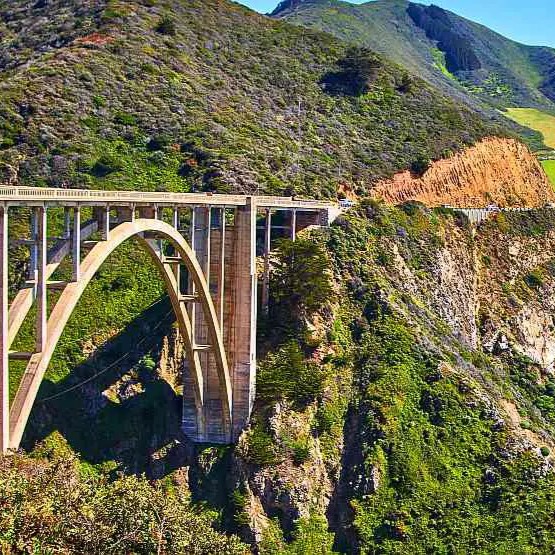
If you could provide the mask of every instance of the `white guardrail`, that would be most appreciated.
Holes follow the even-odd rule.
[[[2,186],[0,190],[0,202],[45,202],[49,201],[58,202],[64,202],[138,203],[167,204],[172,205],[189,204],[241,206],[246,206],[249,196],[205,193],[180,193],[120,191],[27,187]],[[334,204],[315,200],[297,199],[290,197],[260,196],[252,196],[254,203],[260,207],[278,207],[314,209],[326,209],[334,207]]]

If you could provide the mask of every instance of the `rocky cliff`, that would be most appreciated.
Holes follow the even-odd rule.
[[[308,285],[311,298],[318,298],[322,272],[296,280],[282,297],[278,280],[272,280],[271,330],[261,320],[257,400],[250,428],[234,448],[189,445],[180,432],[182,350],[169,321],[155,333],[162,335],[146,353],[135,344],[137,329],[110,341],[95,357],[95,367],[103,367],[124,349],[130,350],[132,360],[66,398],[38,403],[26,438],[28,449],[40,438],[55,446],[53,430],[59,430],[71,448],[80,451],[85,461],[100,467],[116,460],[120,469],[160,478],[220,513],[219,525],[242,535],[256,553],[396,553],[441,552],[526,553],[533,546],[540,552],[552,552],[555,542],[547,528],[555,503],[550,493],[555,487],[552,452],[555,448],[555,338],[553,292],[555,288],[555,226],[550,209],[502,214],[473,229],[463,216],[444,209],[431,209],[414,202],[395,208],[368,199],[340,219],[329,230],[302,237],[289,247],[304,264],[290,268],[296,277],[324,259],[332,286],[310,307],[297,307],[277,318],[276,306],[293,298],[308,298],[294,288]],[[139,326],[151,331],[169,316],[164,304]],[[282,273],[285,264],[281,250],[275,254]],[[514,520],[521,522],[519,536],[514,536]]]
[[[516,548],[510,545],[512,523],[530,497],[552,482],[555,414],[553,370],[555,347],[552,294],[555,286],[554,252],[555,234],[550,210],[502,215],[475,229],[463,218],[410,203],[394,210],[366,201],[360,214],[339,220],[327,240],[337,277],[346,286],[342,309],[336,307],[333,318],[319,324],[328,330],[310,357],[326,351],[333,375],[317,400],[303,411],[286,400],[257,409],[254,429],[247,432],[235,453],[234,484],[243,488],[243,522],[262,553],[312,553],[316,546],[307,539],[309,532],[319,538],[324,554],[333,548],[342,553],[439,552],[449,544],[469,553],[479,547],[486,553],[523,551],[528,542],[521,535]],[[267,431],[265,448],[278,454],[275,462],[250,459],[254,447],[261,450],[260,427]],[[291,444],[308,436],[306,456],[299,460]],[[543,500],[530,514],[526,529],[544,512]],[[513,486],[520,492],[519,501],[510,505]],[[540,549],[553,547],[552,539],[544,539]],[[469,515],[480,514],[480,526]]]
[[[418,176],[408,171],[399,173],[391,179],[380,182],[373,190],[372,195],[387,202],[396,204],[411,200],[420,201],[431,207],[446,204],[462,207],[481,206],[492,203],[502,206],[523,206],[536,207],[555,200],[555,195],[546,175],[537,159],[533,156],[526,146],[516,140],[491,137],[451,157],[432,163],[422,176]]]

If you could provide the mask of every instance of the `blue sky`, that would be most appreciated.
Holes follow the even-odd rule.
[[[527,44],[555,46],[555,2],[549,0],[433,0],[433,3],[487,26],[510,38]],[[239,0],[240,2],[260,12],[265,13],[272,11],[278,4],[278,0]],[[362,4],[361,0],[354,0],[353,3]]]

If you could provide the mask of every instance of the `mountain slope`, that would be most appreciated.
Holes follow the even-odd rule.
[[[401,0],[380,0],[354,5],[337,0],[304,0],[291,3],[289,0],[280,4],[272,15],[300,24],[327,31],[338,37],[375,49],[428,81],[455,98],[464,99],[473,106],[482,103],[495,108],[510,106],[534,107],[549,111],[555,111],[555,92],[553,88],[553,77],[555,70],[555,50],[545,47],[531,47],[514,42],[483,26],[433,5],[428,7]]]
[[[440,158],[444,152],[458,149],[495,130],[476,113],[438,94],[416,77],[407,84],[403,70],[379,57],[368,95],[336,94],[325,89],[325,79],[339,81],[346,77],[341,65],[350,47],[329,36],[274,21],[222,0],[190,1],[81,3],[56,1],[45,4],[0,0],[4,55],[0,63],[0,181],[14,183],[128,188],[132,187],[186,190],[194,188],[243,191],[296,192],[313,196],[335,196],[336,177],[347,174],[363,192],[375,179],[407,167],[420,157]],[[38,34],[28,35],[46,16],[49,22]]]
[[[237,447],[191,446],[181,432],[183,348],[173,324],[173,313],[152,263],[130,242],[111,256],[85,292],[59,344],[33,410],[23,445],[30,450],[45,441],[33,460],[10,458],[0,465],[0,488],[5,483],[7,502],[0,503],[0,547],[6,552],[62,550],[79,552],[242,553],[235,540],[209,533],[212,519],[243,536],[262,554],[294,554],[341,553],[553,553],[554,474],[550,472],[555,444],[555,335],[553,321],[555,232],[551,210],[502,215],[476,230],[450,210],[434,210],[412,203],[394,208],[366,199],[327,228],[282,243],[272,257],[270,319],[260,318],[256,411]],[[2,181],[14,183],[173,190],[206,189],[281,192],[333,197],[339,188],[366,195],[380,178],[409,167],[422,173],[431,158],[450,157],[458,164],[461,189],[475,175],[472,160],[451,155],[498,130],[474,111],[444,97],[397,66],[325,35],[269,20],[223,0],[152,1],[0,0],[2,52],[0,111]],[[83,462],[39,462],[35,458],[64,450],[81,452]],[[29,236],[26,214],[13,211],[11,237]],[[33,348],[32,314],[14,348],[25,352]],[[11,285],[25,269],[25,245],[16,251]],[[110,481],[116,471],[148,475],[158,486],[132,478]],[[51,235],[59,234],[60,210],[48,210]],[[16,364],[10,366],[13,388],[18,377]]]

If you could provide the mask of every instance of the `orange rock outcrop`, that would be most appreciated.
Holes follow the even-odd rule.
[[[393,204],[399,204],[409,200],[419,201],[429,206],[435,206],[447,204],[460,207],[476,207],[494,203],[501,207],[534,207],[541,206],[548,202],[555,202],[555,193],[540,163],[524,144],[517,140],[494,137],[490,137],[450,158],[434,162],[423,176],[419,177],[407,171],[395,175],[392,179],[379,182],[372,190],[372,196]]]

